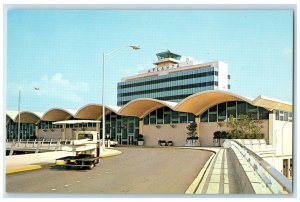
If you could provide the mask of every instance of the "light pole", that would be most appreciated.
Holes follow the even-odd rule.
[[[18,143],[20,140],[20,105],[21,95],[21,91],[19,88],[18,95]]]
[[[104,86],[105,83],[104,79],[105,69],[105,65],[109,56],[115,53],[116,53],[124,48],[128,47],[133,49],[134,50],[138,50],[141,48],[137,45],[131,45],[129,46],[123,46],[108,53],[107,54],[103,53],[103,60],[102,77],[102,138],[103,142],[102,144],[102,148],[105,152],[105,112],[104,95],[104,91],[105,87]],[[100,134],[99,136],[99,155],[100,157],[101,143]]]
[[[18,143],[20,140],[20,111],[21,97],[21,91],[19,88],[18,95]],[[39,88],[38,87],[34,87],[33,86],[34,90],[39,90]]]

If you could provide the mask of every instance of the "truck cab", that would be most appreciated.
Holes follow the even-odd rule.
[[[99,133],[95,131],[76,131],[75,134],[75,140],[73,140],[73,145],[88,144],[97,144],[99,139]]]

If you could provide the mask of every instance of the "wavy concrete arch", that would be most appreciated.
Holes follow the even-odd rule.
[[[271,111],[274,109],[286,111],[291,112],[293,111],[293,107],[292,103],[287,102],[275,99],[260,95],[261,96],[259,96],[253,100],[252,104],[261,107],[263,107],[268,110]]]
[[[142,118],[149,113],[154,110],[165,106],[170,108],[173,110],[177,103],[173,102],[164,101],[150,98],[138,98],[140,99],[136,99],[129,102],[120,109],[119,114],[119,115],[130,116],[135,116],[141,118]]]
[[[21,112],[20,113],[20,122],[23,123],[36,123],[40,121],[41,121],[43,114],[44,113],[34,112],[27,111],[23,111]],[[14,121],[17,122],[18,122],[19,115],[17,115]]]
[[[42,120],[45,121],[60,121],[68,119],[75,116],[76,110],[69,109],[55,108],[51,108],[53,109],[49,109],[47,112],[46,111],[42,117]]]
[[[93,104],[89,104],[85,105],[78,110],[75,115],[75,118],[82,119],[91,119],[95,120],[99,119],[102,115],[102,106],[103,105],[99,104],[91,103]],[[106,114],[110,112],[114,112],[114,113],[118,114],[118,112],[121,107],[116,106],[106,105],[105,108],[105,112]]]
[[[215,105],[223,102],[232,101],[244,101],[250,104],[252,104],[252,100],[243,96],[241,96],[237,94],[225,91],[219,90],[209,90],[211,91],[200,92],[192,95],[186,98],[179,103],[178,104],[175,108],[176,111],[182,111],[192,113],[196,115],[198,115],[202,113],[208,109],[209,108]]]

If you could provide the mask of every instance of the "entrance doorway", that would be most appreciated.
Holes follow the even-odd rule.
[[[289,169],[290,174],[289,177],[292,178],[293,174],[293,161],[291,160],[293,160],[291,157],[290,162],[290,171]]]
[[[134,140],[133,142],[134,138],[134,137],[130,135],[128,137],[128,145],[133,145],[134,144]]]
[[[287,177],[288,177],[288,171],[289,173],[288,168],[288,159],[284,159],[283,162],[283,175]]]
[[[116,139],[119,145],[122,145],[122,135],[121,134],[117,134]]]

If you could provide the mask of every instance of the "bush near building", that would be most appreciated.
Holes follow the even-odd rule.
[[[240,115],[236,118],[235,118],[231,115],[228,119],[227,123],[227,127],[229,128],[228,132],[227,139],[262,139],[264,134],[260,131],[262,127],[261,122],[262,124],[262,120],[258,120],[253,117],[249,115]]]

